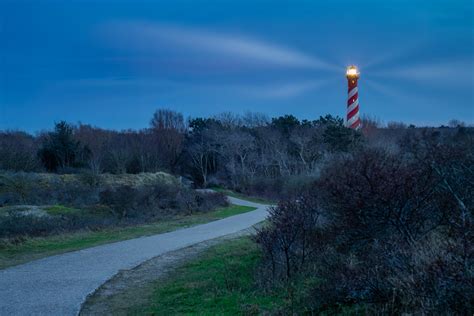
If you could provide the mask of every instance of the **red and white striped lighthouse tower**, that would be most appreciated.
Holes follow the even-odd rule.
[[[357,85],[360,74],[356,66],[351,65],[347,68],[346,75],[348,82],[348,90],[347,113],[346,125],[348,128],[359,129],[361,126],[361,121],[359,115],[358,85]]]

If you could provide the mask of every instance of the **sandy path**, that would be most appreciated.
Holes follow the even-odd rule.
[[[0,315],[77,315],[82,304],[88,295],[92,293],[104,283],[122,270],[129,270],[154,257],[202,242],[235,233],[248,228],[264,220],[268,214],[267,206],[229,197],[230,202],[234,204],[257,207],[257,210],[208,223],[157,235],[127,240],[45,258],[2,270],[0,270]]]

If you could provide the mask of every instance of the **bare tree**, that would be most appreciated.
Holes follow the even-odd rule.
[[[249,128],[254,128],[259,127],[266,126],[270,123],[270,119],[267,115],[262,113],[247,112],[243,115],[242,119],[243,125]]]
[[[38,148],[38,139],[26,133],[13,131],[6,131],[4,132],[0,132],[0,169],[18,171],[38,171],[41,167],[36,155]]]
[[[112,132],[102,129],[93,127],[89,125],[85,125],[81,124],[76,128],[75,132],[75,136],[79,141],[87,146],[90,150],[90,155],[88,160],[88,164],[91,171],[96,174],[102,173],[104,169],[104,160],[106,153],[106,147],[112,136]]]
[[[161,162],[164,168],[171,171],[175,171],[177,166],[178,161],[182,151],[186,128],[186,125],[182,114],[171,110],[161,109],[155,112],[150,124],[151,126],[152,138],[153,138],[152,142],[157,152],[158,158]]]
[[[159,109],[153,114],[153,118],[151,119],[150,124],[151,128],[157,130],[175,130],[180,132],[184,132],[186,128],[185,122],[182,114],[172,110],[168,109]]]
[[[217,166],[217,156],[219,152],[220,143],[218,140],[216,130],[211,128],[207,128],[191,135],[188,140],[187,152],[186,153],[189,157],[193,168],[199,176],[203,187],[208,186],[208,177],[211,172],[216,170]]]
[[[448,126],[452,128],[463,127],[467,126],[466,125],[465,122],[461,121],[462,120],[453,119],[448,122]]]
[[[296,150],[300,163],[299,173],[302,173],[308,175],[312,174],[314,171],[316,162],[322,156],[323,152],[323,148],[319,142],[318,144],[318,139],[321,139],[322,135],[322,129],[306,125],[303,125],[298,127],[291,131],[289,140],[296,146]]]
[[[221,123],[223,127],[229,129],[233,129],[241,126],[242,124],[242,120],[240,116],[231,112],[224,112],[214,116],[214,120],[215,119]]]
[[[247,132],[241,129],[236,129],[222,133],[222,137],[218,140],[223,144],[219,148],[219,153],[226,163],[230,176],[234,188],[238,184],[244,184],[252,180],[255,173],[255,168],[250,168],[252,153],[256,151],[255,138]]]
[[[407,128],[407,124],[403,123],[404,122],[391,121],[387,123],[387,128],[390,129],[405,129]]]

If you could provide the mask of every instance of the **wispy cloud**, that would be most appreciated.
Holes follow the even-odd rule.
[[[151,89],[156,92],[165,90],[168,91],[180,91],[188,92],[194,89],[205,90],[211,92],[217,90],[221,92],[225,91],[227,95],[231,95],[254,98],[265,99],[272,99],[296,97],[315,90],[319,89],[331,81],[330,79],[288,82],[274,82],[247,84],[217,83],[186,83],[177,81],[162,79],[144,79],[113,77],[105,78],[85,78],[73,80],[63,80],[56,83],[57,87],[78,88],[115,89],[128,89],[132,88]]]
[[[289,48],[264,41],[237,35],[212,32],[194,28],[167,25],[137,21],[111,22],[100,26],[101,31],[112,44],[117,45],[122,49],[147,53],[161,53],[167,49],[180,50],[184,54],[203,53],[208,54],[209,58],[218,57],[225,57],[231,60],[246,61],[268,65],[325,70],[334,69],[332,65],[314,56]]]
[[[474,63],[472,59],[433,63],[423,63],[406,66],[397,65],[390,67],[383,71],[375,72],[371,73],[372,76],[400,79],[414,81],[431,85],[447,86],[455,86],[462,87],[467,86],[471,87],[473,83],[473,75],[472,71]]]
[[[316,90],[320,88],[325,84],[331,81],[328,80],[319,80],[315,81],[309,81],[297,82],[274,84],[270,85],[262,86],[251,87],[246,89],[246,94],[252,97],[265,98],[286,98],[298,96]]]

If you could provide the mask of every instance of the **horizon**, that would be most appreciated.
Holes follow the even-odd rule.
[[[150,125],[151,117],[150,115],[150,119],[147,124],[141,127],[133,128],[108,128],[80,121],[75,122],[62,120],[52,122],[51,125],[38,130],[31,131],[24,129],[0,129],[0,133],[9,133],[22,132],[35,137],[43,133],[47,133],[54,130],[56,124],[63,121],[74,128],[82,126],[89,126],[93,128],[120,133],[127,132],[140,132],[149,129],[153,129]],[[409,122],[397,121],[389,121],[385,122],[373,117],[366,117],[362,116],[362,127],[364,127],[364,121],[368,119],[377,123],[377,128],[383,129],[391,127],[387,126],[391,123],[399,124],[398,123],[404,124],[405,128],[418,128],[422,129],[427,128],[457,128],[459,127],[474,128],[474,124],[462,120],[452,119],[438,125],[417,125]],[[222,112],[207,116],[183,116],[186,127],[190,120],[198,118],[207,118],[219,120],[219,114],[227,114],[238,115],[238,118],[242,118],[245,113],[241,115],[233,112]],[[276,116],[269,116],[264,113],[254,112],[245,112],[248,113],[265,115],[268,119],[267,124],[271,124],[272,119],[287,116],[295,116],[290,113],[288,113]],[[321,115],[321,116],[309,119],[309,118],[296,117],[301,122],[305,120],[310,121],[314,121],[331,114],[327,113],[326,115]],[[344,119],[342,116],[333,116],[335,119]],[[451,126],[452,121],[458,124],[457,126]]]
[[[6,0],[1,3],[0,56],[0,130],[22,130],[32,133],[51,128],[55,122],[62,120],[72,123],[83,122],[100,128],[117,130],[146,128],[154,111],[159,108],[168,108],[182,113],[186,117],[209,117],[225,112],[243,114],[248,111],[267,114],[270,118],[292,113],[297,118],[316,119],[327,114],[345,118],[347,89],[344,68],[353,63],[362,70],[359,85],[361,115],[377,118],[383,122],[397,121],[418,126],[440,126],[455,118],[469,125],[474,123],[472,9],[471,1],[389,1],[363,0],[355,5],[347,0],[339,0],[332,3],[247,1],[221,3],[209,0],[194,2],[188,0],[155,2],[123,0],[118,2],[77,0],[66,3],[50,0],[38,4],[31,0],[17,1]]]

